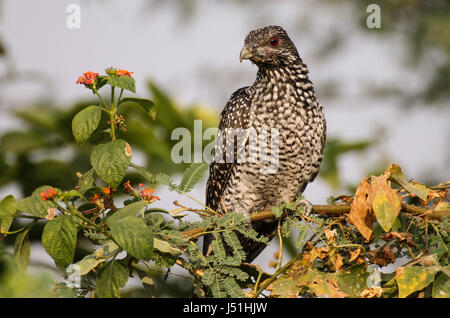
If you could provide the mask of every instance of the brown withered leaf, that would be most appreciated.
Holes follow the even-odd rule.
[[[361,250],[362,249],[358,248],[357,249],[353,251],[351,250],[349,251],[350,255],[349,262],[352,262],[356,260],[360,256]]]
[[[375,286],[371,288],[368,287],[363,290],[360,295],[361,298],[380,298],[382,295],[382,288],[377,286]]]
[[[381,266],[385,266],[391,263],[395,262],[395,255],[392,249],[389,245],[386,245],[380,252],[380,248],[378,248],[374,250],[367,253],[370,262]]]
[[[399,240],[399,242],[403,242],[413,247],[417,247],[417,246],[412,239],[412,235],[413,234],[409,233],[390,232],[382,235],[380,238],[386,242],[391,240],[395,238]]]
[[[352,201],[350,212],[348,216],[348,221],[353,224],[365,239],[369,242],[372,235],[372,227],[376,219],[372,211],[371,203],[367,200],[371,192],[371,187],[365,177],[361,182],[356,190],[353,202]]]
[[[337,233],[336,229],[332,230],[328,227],[324,230],[324,232],[325,236],[328,243],[330,244],[334,243],[336,239]]]

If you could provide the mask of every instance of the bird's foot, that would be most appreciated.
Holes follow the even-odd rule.
[[[306,199],[302,199],[297,202],[298,206],[303,208],[303,212],[300,214],[307,216],[308,216],[312,213],[313,209],[313,204],[307,200]]]

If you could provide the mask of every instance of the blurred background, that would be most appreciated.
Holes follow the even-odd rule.
[[[85,172],[90,169],[89,154],[92,146],[105,140],[101,134],[91,136],[91,143],[76,145],[71,133],[71,119],[82,107],[97,102],[91,92],[75,82],[82,73],[90,70],[101,73],[111,66],[132,71],[137,83],[137,96],[151,98],[157,105],[157,117],[155,122],[139,109],[123,106],[128,132],[123,136],[133,147],[133,163],[146,166],[150,171],[170,173],[177,182],[187,165],[173,163],[170,156],[171,147],[178,141],[170,141],[171,130],[178,127],[193,129],[193,119],[202,119],[203,129],[217,126],[219,113],[232,93],[238,88],[253,84],[257,68],[249,62],[239,63],[239,54],[248,31],[274,23],[285,28],[308,66],[317,96],[324,107],[327,121],[328,138],[320,176],[304,193],[307,199],[316,204],[324,204],[330,195],[351,194],[364,176],[382,172],[391,163],[400,164],[406,176],[427,184],[435,184],[450,179],[449,123],[450,115],[450,1],[402,0],[378,2],[381,12],[381,27],[369,29],[367,6],[376,1],[291,0],[264,1],[258,0],[148,0],[116,1],[110,0],[44,0],[26,1],[0,0],[0,199],[11,193],[18,199],[28,195],[38,186],[46,184],[65,189],[71,189],[77,182],[76,171]],[[40,275],[58,280],[61,276],[39,242],[42,227],[35,226],[31,251],[30,269],[36,286],[42,286]],[[170,273],[167,283],[161,283],[164,275],[154,276],[160,288],[159,296],[188,296],[192,285],[187,273]],[[161,200],[156,205],[168,210],[174,209],[173,200],[194,207],[194,203],[161,186],[156,189]],[[269,264],[279,244],[274,242],[255,262],[266,270],[273,271]],[[66,22],[71,13],[66,11],[71,4],[80,5],[80,28],[68,28]],[[0,297],[33,296],[33,287],[0,289]],[[191,193],[203,203],[206,177]],[[0,241],[0,249],[10,253],[13,243],[8,237]],[[127,296],[139,296],[131,284]],[[139,178],[130,171],[129,179],[139,183]],[[105,117],[100,125],[107,126]]]

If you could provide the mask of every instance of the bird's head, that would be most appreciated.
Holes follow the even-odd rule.
[[[278,26],[270,26],[251,31],[245,39],[243,48],[240,53],[240,62],[244,59],[248,59],[257,65],[271,65],[275,66],[288,65],[298,60],[299,56],[296,48],[284,29]]]

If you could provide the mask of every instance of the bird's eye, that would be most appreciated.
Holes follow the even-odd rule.
[[[278,46],[279,42],[279,41],[278,37],[272,37],[269,42],[271,43],[269,44],[273,47],[274,47]]]

